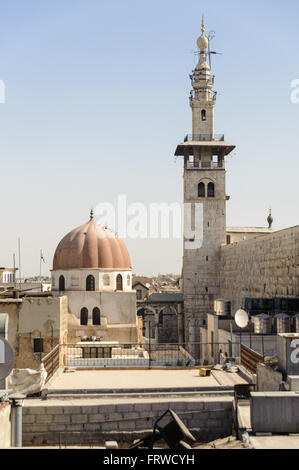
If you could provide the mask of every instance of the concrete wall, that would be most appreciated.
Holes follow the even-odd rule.
[[[295,392],[251,392],[251,404],[250,408],[251,414],[251,425],[254,433],[269,433],[278,434],[299,433],[299,428],[298,412],[299,406],[299,395]]]
[[[283,380],[282,373],[278,371],[274,370],[270,367],[269,367],[264,364],[258,364],[256,373],[257,377],[257,392],[268,391],[280,391],[280,385]]]
[[[232,312],[235,312],[241,305],[242,299],[246,297],[265,298],[271,298],[277,296],[282,296],[286,297],[299,295],[299,226],[297,226],[267,235],[221,247],[220,278],[220,295],[232,301]]]
[[[9,402],[5,402],[1,403],[0,401],[0,449],[3,449],[11,447],[11,429],[10,414],[11,408]]]
[[[108,432],[115,432],[120,439],[126,440],[130,439],[130,434],[139,431],[151,430],[155,420],[169,408],[173,409],[179,416],[189,429],[200,429],[200,434],[202,438],[212,439],[216,437],[230,435],[232,428],[232,397],[217,397],[209,398],[203,397],[200,401],[191,399],[162,401],[155,399],[145,399],[140,403],[96,404],[97,400],[93,400],[93,405],[85,406],[80,399],[77,406],[70,406],[66,403],[60,406],[54,406],[50,403],[33,406],[25,404],[23,408],[23,446],[38,445],[59,445],[59,439],[63,443],[82,445],[96,440],[98,444],[103,441]]]

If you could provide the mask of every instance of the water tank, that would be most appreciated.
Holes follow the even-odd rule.
[[[219,316],[231,316],[231,301],[227,299],[221,298],[220,299],[216,299],[214,302],[214,310],[216,315]]]
[[[294,314],[293,321],[293,329],[295,333],[299,333],[299,314],[298,312],[295,316]]]
[[[280,313],[280,314],[275,315],[274,319],[275,325],[275,331],[277,334],[282,333],[290,333],[291,331],[291,321],[290,316],[284,313]]]
[[[256,315],[254,318],[254,333],[257,334],[262,334],[266,335],[271,334],[271,318],[270,316],[263,313],[262,314]]]

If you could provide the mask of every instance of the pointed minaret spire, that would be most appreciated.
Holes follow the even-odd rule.
[[[93,208],[92,210],[91,208],[90,215],[90,220],[93,220],[94,218]]]
[[[203,35],[205,31],[204,19],[204,15],[202,15],[202,26],[201,24],[202,28],[201,31]]]
[[[269,225],[269,227],[267,228],[271,229],[272,227],[273,221],[272,212],[272,208],[270,208],[269,211],[269,215],[267,219],[267,221]]]

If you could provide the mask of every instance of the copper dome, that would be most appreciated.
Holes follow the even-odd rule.
[[[61,240],[56,249],[53,261],[53,270],[76,269],[114,269],[127,270],[131,269],[131,263],[128,251],[123,241],[109,229],[102,227],[96,223],[91,213],[91,218],[88,222],[81,226],[76,228],[69,233]]]

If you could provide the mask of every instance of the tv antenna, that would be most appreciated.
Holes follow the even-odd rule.
[[[209,65],[211,70],[211,55],[222,55],[222,53],[219,53],[215,51],[211,51],[210,45],[212,40],[214,39],[216,35],[215,30],[214,32],[213,30],[209,32],[208,37],[209,42],[208,45],[208,51]]]
[[[215,38],[216,34],[215,31],[211,30],[208,34],[207,39],[208,37],[209,42],[208,43],[208,51],[207,53],[209,62],[210,70],[211,68],[211,55],[221,55],[223,54],[215,51],[212,51],[210,47],[211,41]],[[200,51],[197,51],[192,53],[195,55],[199,55],[200,53]]]

